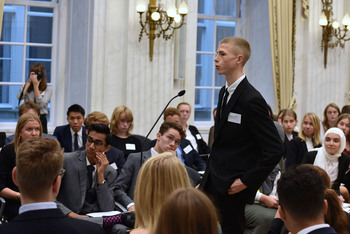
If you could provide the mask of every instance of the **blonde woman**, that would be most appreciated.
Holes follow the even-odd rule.
[[[172,153],[167,152],[152,157],[144,163],[139,172],[135,189],[135,208],[136,218],[135,225],[136,229],[131,232],[132,234],[147,233],[152,233],[156,225],[162,205],[168,195],[178,188],[187,188],[191,186],[188,175],[185,168],[179,159],[175,157]]]
[[[124,106],[119,106],[114,109],[111,119],[110,124],[111,131],[112,137],[111,145],[123,151],[125,159],[126,160],[129,154],[139,152],[141,151],[141,142],[135,137],[130,133],[133,128],[133,115],[131,111],[128,107]]]
[[[300,165],[304,157],[305,153],[309,152],[315,148],[321,147],[320,130],[320,121],[318,117],[315,113],[308,113],[304,115],[302,121],[301,130],[297,138],[292,139],[289,143],[288,148],[286,154],[286,162],[285,169],[293,165]]]

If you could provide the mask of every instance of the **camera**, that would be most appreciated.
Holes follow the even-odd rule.
[[[39,72],[36,73],[37,77],[37,80],[40,81],[43,77],[43,75]]]

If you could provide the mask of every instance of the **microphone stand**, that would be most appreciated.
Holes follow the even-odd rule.
[[[142,162],[143,150],[144,145],[148,137],[163,114],[171,102],[173,100],[178,97],[180,97],[184,95],[186,91],[184,90],[181,91],[175,96],[171,99],[170,100],[162,111],[161,113],[155,122],[150,130],[147,134],[141,145],[141,150],[140,163],[140,167],[142,166]]]

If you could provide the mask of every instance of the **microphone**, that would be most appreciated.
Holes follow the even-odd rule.
[[[167,107],[168,107],[172,100],[176,99],[175,98],[183,96],[186,92],[186,90],[181,90],[178,94],[171,99],[170,100],[162,111],[159,116],[155,122],[152,127],[147,134],[142,144],[141,145],[141,151],[140,162],[140,166],[142,165],[142,161],[143,149],[145,143],[148,137],[161,117],[165,111]]]

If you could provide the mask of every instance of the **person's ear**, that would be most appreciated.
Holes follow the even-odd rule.
[[[276,212],[279,212],[280,218],[285,222],[286,221],[286,217],[287,215],[283,207],[279,205],[278,211]]]
[[[157,135],[156,139],[157,139],[158,142],[159,140],[159,139],[161,135],[162,134],[158,132]]]
[[[328,203],[326,199],[324,199],[323,204],[323,214],[326,214],[328,209]]]
[[[16,178],[17,171],[15,170],[17,170],[15,166],[12,171],[12,179],[15,185],[18,186],[17,177]]]
[[[111,145],[107,145],[106,147],[105,145],[105,150],[102,152],[106,152],[110,150],[109,149],[111,148]]]

